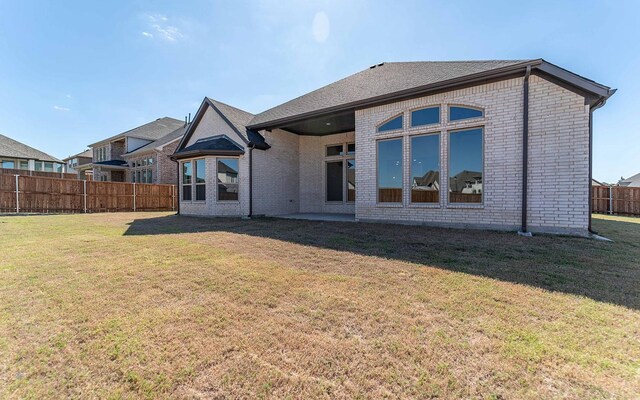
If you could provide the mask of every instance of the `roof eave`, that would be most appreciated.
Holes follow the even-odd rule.
[[[552,76],[581,91],[591,93],[596,100],[592,103],[601,102],[600,106],[617,91],[554,65],[542,59],[535,59],[509,66],[482,72],[405,90],[318,110],[255,124],[248,124],[247,129],[260,130],[278,128],[289,124],[329,114],[366,108],[433,92],[470,84],[507,77],[525,71],[528,66]]]
[[[545,61],[541,59],[536,59],[504,67],[456,78],[391,93],[353,102],[278,119],[256,124],[249,124],[246,128],[256,130],[271,129],[294,122],[298,122],[310,118],[317,117],[328,114],[353,110],[365,108],[417,95],[484,80],[497,78],[510,75],[522,70],[525,71],[527,66],[537,66]]]
[[[178,153],[174,153],[170,158],[173,160],[178,160],[188,158],[198,157],[203,156],[239,156],[244,154],[244,150],[192,150]]]

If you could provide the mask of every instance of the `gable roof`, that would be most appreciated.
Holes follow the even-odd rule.
[[[626,179],[622,179],[617,183],[621,186],[632,187],[640,187],[640,173],[638,173]]]
[[[104,142],[108,142],[127,137],[132,137],[150,140],[156,140],[170,133],[184,125],[184,121],[168,117],[162,117],[150,122],[110,137],[99,141],[89,145],[91,147]]]
[[[339,113],[421,95],[446,88],[484,81],[524,73],[527,67],[535,68],[542,74],[552,76],[572,87],[588,92],[600,97],[613,95],[614,90],[572,73],[540,59],[523,60],[457,61],[433,62],[393,62],[379,64],[284,103],[256,115],[247,126],[251,129],[266,129],[280,126],[284,124],[331,113]]]
[[[63,161],[67,161],[74,158],[81,158],[79,157],[92,158],[93,156],[93,149],[88,149],[82,152],[67,157],[63,159]]]
[[[246,145],[250,145],[258,149],[265,150],[271,147],[266,142],[264,138],[259,132],[248,129],[246,125],[254,116],[253,114],[205,96],[192,122],[189,126],[184,136],[176,149],[176,153],[183,149],[188,142],[193,133],[206,112],[207,108],[210,107],[236,132]],[[212,132],[214,135],[218,132]]]
[[[40,161],[57,162],[61,163],[62,161],[41,151],[22,143],[8,137],[0,134],[0,157],[27,159],[32,159]]]
[[[183,126],[164,136],[135,150],[124,154],[124,156],[133,156],[153,151],[158,147],[162,147],[167,144],[174,141],[182,138],[188,128],[188,125],[184,125],[183,121]]]

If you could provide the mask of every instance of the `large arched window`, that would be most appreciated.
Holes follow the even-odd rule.
[[[449,106],[449,121],[456,121],[460,120],[476,118],[480,118],[484,116],[484,113],[482,109],[460,106]]]
[[[399,130],[403,128],[403,115],[401,114],[397,116],[378,126],[377,131],[378,132],[382,132],[395,130]]]

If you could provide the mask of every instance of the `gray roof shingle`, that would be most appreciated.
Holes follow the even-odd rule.
[[[8,137],[0,134],[0,157],[27,159],[32,159],[41,161],[58,162],[62,163],[62,161],[43,152]]]
[[[137,127],[105,139],[101,140],[88,146],[93,146],[96,144],[108,141],[112,141],[120,138],[129,137],[133,137],[151,140],[156,140],[174,131],[184,125],[184,121],[168,117],[163,117],[156,120]]]
[[[490,61],[456,61],[434,62],[395,62],[383,63],[352,75],[277,106],[258,114],[248,123],[249,127],[256,127],[275,121],[322,110],[347,105],[361,101],[450,80],[484,72],[512,66],[535,60],[492,60]]]
[[[125,154],[125,156],[136,155],[146,153],[152,151],[156,148],[164,145],[174,140],[179,139],[183,137],[189,125],[184,125],[183,121],[183,126],[164,136],[159,139],[145,145],[135,150]]]

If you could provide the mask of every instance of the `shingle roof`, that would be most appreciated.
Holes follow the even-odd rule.
[[[97,165],[114,166],[123,166],[127,165],[127,162],[123,160],[106,160],[108,161],[94,162],[93,164]]]
[[[27,159],[32,159],[41,161],[62,162],[62,161],[43,152],[8,137],[0,134],[0,156],[3,157]]]
[[[145,145],[135,150],[125,154],[127,156],[141,154],[152,151],[156,148],[164,145],[174,140],[179,139],[183,137],[189,125],[184,125],[184,121],[183,126],[164,136],[159,139]]]
[[[219,135],[215,136],[200,139],[191,145],[181,149],[175,152],[173,157],[179,158],[181,157],[197,155],[239,155],[244,154],[243,148],[225,135]]]
[[[78,153],[74,155],[69,156],[62,161],[65,161],[70,160],[70,159],[82,157],[91,158],[93,157],[93,149],[88,149],[80,153]]]
[[[397,62],[383,63],[352,75],[258,114],[249,123],[250,127],[263,125],[267,123],[308,113],[353,103],[390,94],[480,73],[529,62],[535,60],[493,60],[491,61],[477,61],[417,62]]]
[[[266,143],[264,137],[256,131],[247,129],[248,124],[255,116],[253,114],[213,99],[207,97],[207,100],[211,102],[229,121],[240,133],[244,135],[247,140],[258,147],[262,145],[266,147]]]
[[[124,137],[133,137],[151,140],[156,140],[174,131],[184,125],[184,121],[168,117],[163,117],[132,129],[113,136],[99,141],[90,145],[93,146],[96,144],[108,141],[112,141]]]
[[[622,179],[617,183],[621,186],[634,187],[640,187],[640,173],[638,173],[626,179]]]

